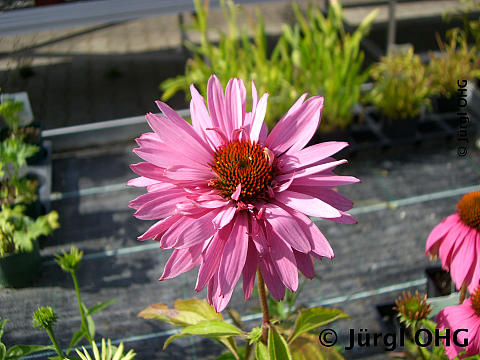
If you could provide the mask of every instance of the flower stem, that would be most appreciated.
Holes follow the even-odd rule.
[[[258,280],[257,282],[260,301],[263,315],[262,332],[262,340],[266,345],[268,338],[268,330],[270,326],[270,317],[268,308],[268,304],[266,292],[265,287],[265,283],[260,270],[258,268],[257,273]]]
[[[460,305],[464,302],[466,295],[467,286],[465,280],[462,284],[461,290],[460,292],[459,305]]]
[[[64,359],[64,356],[58,344],[51,328],[45,328],[46,331],[51,341],[54,346],[57,353],[60,358],[60,359]]]
[[[81,317],[82,326],[86,331],[86,336],[90,344],[93,342],[88,326],[87,320],[85,315],[80,295],[80,291],[75,271],[72,271],[71,273],[74,284],[78,304]]]

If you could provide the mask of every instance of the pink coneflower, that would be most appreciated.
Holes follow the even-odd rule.
[[[437,316],[437,326],[440,331],[450,328],[450,337],[448,344],[444,339],[444,348],[449,359],[453,359],[458,356],[462,358],[480,354],[480,288],[477,287],[470,297],[464,301],[461,305],[447,307],[441,310]],[[458,330],[456,342],[454,340],[454,334]]]
[[[241,79],[230,79],[224,93],[218,78],[211,76],[207,90],[208,110],[201,95],[191,86],[192,100],[190,104],[192,126],[164,103],[156,102],[164,116],[148,113],[146,119],[154,132],[143,134],[137,141],[139,147],[133,151],[145,161],[131,166],[132,170],[141,176],[128,182],[132,186],[147,186],[147,193],[130,202],[130,206],[137,210],[134,215],[141,220],[159,220],[142,235],[139,240],[152,238],[160,243],[161,249],[175,249],[165,266],[161,280],[172,278],[200,265],[195,291],[199,291],[208,285],[207,297],[218,313],[225,308],[241,275],[246,300],[250,297],[258,267],[272,296],[280,301],[284,296],[286,286],[295,292],[298,285],[298,269],[309,279],[315,275],[311,256],[333,258],[333,252],[327,240],[308,216],[323,218],[343,223],[355,223],[354,219],[345,212],[354,206],[351,201],[331,188],[359,181],[353,177],[335,175],[332,170],[347,160],[336,160],[329,157],[349,144],[342,142],[326,142],[304,148],[318,127],[324,98],[302,96],[279,122],[269,135],[264,120],[267,104],[267,93],[258,100],[256,89],[252,83],[252,112],[246,112],[246,89]]]
[[[441,260],[443,268],[451,273],[451,277],[459,290],[464,282],[471,293],[478,285],[480,277],[480,191],[476,191],[464,195],[457,205],[458,211],[446,218],[432,230],[427,240],[426,247],[426,253],[433,257],[439,256]]]

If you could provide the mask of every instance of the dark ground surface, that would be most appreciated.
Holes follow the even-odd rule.
[[[41,276],[32,287],[24,289],[3,289],[0,293],[2,317],[10,319],[3,339],[7,345],[22,343],[49,343],[46,335],[31,327],[31,314],[40,305],[54,307],[60,318],[56,329],[60,343],[66,346],[73,332],[80,323],[71,279],[50,261],[55,252],[74,244],[87,253],[78,274],[85,304],[90,305],[116,297],[116,303],[96,316],[98,336],[108,337],[114,340],[126,339],[125,345],[136,350],[139,359],[212,359],[222,351],[220,347],[205,339],[185,339],[171,344],[165,352],[161,348],[167,336],[161,332],[171,328],[166,324],[137,318],[137,314],[152,303],[163,302],[171,305],[176,298],[205,297],[203,292],[197,295],[193,290],[197,271],[192,271],[173,280],[157,282],[169,252],[162,252],[153,242],[139,243],[136,239],[151,223],[134,219],[126,203],[142,192],[121,186],[133,176],[127,165],[138,160],[131,152],[133,142],[75,152],[75,157],[68,153],[53,155],[53,192],[63,194],[64,198],[53,202],[51,207],[60,213],[61,228],[43,246],[44,267]],[[375,305],[392,302],[405,288],[423,288],[424,269],[432,264],[424,255],[425,240],[432,229],[442,218],[452,213],[460,196],[452,196],[452,190],[475,185],[480,188],[480,151],[472,147],[468,156],[462,159],[456,155],[456,143],[447,142],[441,147],[412,147],[356,156],[337,172],[360,177],[362,183],[340,189],[355,202],[354,213],[359,221],[358,225],[344,225],[323,221],[318,224],[336,251],[334,260],[315,261],[315,268],[319,278],[307,283],[300,298],[303,304],[326,301],[350,314],[353,320],[336,322],[334,327],[344,342],[349,329],[366,328],[373,332],[381,331]],[[244,303],[240,286],[229,304],[243,315],[257,312],[256,298]],[[346,352],[348,358],[386,358],[381,347]],[[375,211],[372,205],[411,197],[410,205],[395,206],[393,202],[384,210]],[[420,199],[415,196],[450,190],[437,200]],[[340,296],[353,296],[356,300],[337,299]],[[105,250],[118,250],[111,254]]]

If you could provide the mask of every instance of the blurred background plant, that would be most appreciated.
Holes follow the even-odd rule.
[[[254,81],[259,93],[277,94],[269,98],[269,109],[266,120],[270,128],[283,116],[302,93],[306,92],[325,97],[324,124],[321,131],[348,126],[353,117],[353,109],[359,100],[361,86],[369,74],[363,69],[364,54],[360,49],[361,40],[368,32],[377,13],[373,11],[365,18],[353,34],[346,32],[343,23],[342,7],[340,1],[332,1],[327,18],[322,14],[318,6],[311,5],[305,18],[298,6],[294,4],[294,10],[297,22],[294,26],[285,25],[281,36],[270,54],[267,48],[267,37],[262,17],[258,12],[254,18],[250,17],[250,28],[254,28],[252,41],[247,27],[238,26],[239,8],[230,1],[220,1],[228,27],[228,34],[218,30],[220,38],[217,46],[207,36],[210,29],[208,22],[208,3],[202,4],[201,0],[195,0],[196,15],[191,29],[200,33],[200,44],[196,45],[188,41],[184,44],[192,53],[192,58],[188,60],[185,70],[185,74],[166,80],[159,86],[164,92],[161,100],[166,101],[179,91],[189,94],[188,88],[193,82],[204,95],[210,74],[216,74],[224,87],[230,78],[239,77],[248,85]]]
[[[454,29],[447,34],[448,42],[443,42],[437,33],[437,39],[441,53],[437,57],[435,53],[430,52],[430,63],[428,69],[428,74],[432,79],[432,83],[434,94],[448,98],[452,98],[457,92],[458,87],[457,81],[465,80],[470,81],[480,76],[480,61],[477,55],[478,49],[475,47],[470,47],[468,44],[467,34],[463,31],[459,29]]]
[[[399,53],[392,52],[373,65],[371,69],[370,74],[374,82],[372,91],[366,96],[366,100],[372,103],[381,113],[385,117],[391,120],[410,119],[419,116],[422,110],[426,106],[430,106],[430,97],[432,94],[432,82],[427,72],[427,67],[422,62],[419,56],[414,54],[413,48],[409,48],[405,53],[397,52]]]

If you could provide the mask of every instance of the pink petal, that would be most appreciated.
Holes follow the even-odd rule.
[[[477,266],[476,261],[475,251],[476,231],[475,229],[469,229],[464,236],[463,242],[456,250],[452,255],[452,261],[450,265],[450,271],[452,279],[455,283],[457,285],[457,289],[460,289],[463,283],[466,279],[466,277],[472,267]]]
[[[215,125],[214,127],[218,128],[224,133],[230,135],[231,131],[226,113],[226,109],[225,98],[222,86],[220,82],[216,76],[212,75],[209,80],[207,86],[207,97],[208,107],[212,121]]]
[[[222,258],[219,269],[219,277],[221,292],[224,295],[232,291],[241,274],[243,268],[245,264],[248,247],[248,233],[247,218],[244,213],[239,213],[233,224],[232,232],[226,242]]]
[[[442,220],[432,231],[429,235],[426,244],[426,255],[437,241],[443,238],[447,233],[450,229],[452,225],[458,221],[458,214],[453,214]]]
[[[221,229],[230,223],[234,216],[235,216],[237,208],[232,204],[233,205],[228,205],[224,207],[212,221],[212,222],[216,229]]]
[[[278,154],[290,149],[290,151],[296,151],[302,149],[312,137],[316,131],[320,120],[320,115],[323,108],[323,97],[312,97],[291,113],[287,113],[277,124],[268,137],[266,141],[266,146]]]
[[[226,108],[230,115],[229,120],[229,131],[225,131],[229,134],[234,130],[243,127],[243,120],[245,116],[245,102],[242,103],[242,91],[245,99],[245,90],[242,80],[236,79],[230,79],[227,85],[225,92]],[[240,90],[240,86],[243,86],[243,90]]]
[[[139,207],[134,214],[135,217],[142,220],[150,220],[161,219],[170,216],[172,212],[175,208],[176,204],[180,202],[184,199],[184,195],[183,191],[174,191],[177,189],[171,189],[169,193],[164,194],[149,202]],[[149,195],[151,193],[143,195],[141,196]],[[140,197],[135,200],[136,202]]]
[[[237,186],[237,187],[235,191],[231,196],[232,199],[236,201],[238,201],[239,197],[241,193],[241,184],[240,182]]]
[[[310,216],[325,218],[337,218],[341,216],[340,212],[332,206],[319,199],[313,197],[309,195],[295,192],[288,190],[283,192],[275,194],[275,199],[280,202],[291,208],[304,213]]]
[[[204,252],[203,256],[202,263],[199,270],[195,291],[199,291],[202,290],[216,272],[217,272],[223,252],[226,240],[230,236],[231,226],[230,226],[222,231],[222,234],[220,231],[215,234],[212,240]]]
[[[337,166],[348,162],[347,160],[343,159],[337,161],[329,162],[314,166],[308,168],[304,168],[299,170],[295,170],[295,178],[298,179],[305,176],[313,175],[318,173],[325,172],[336,167]],[[285,173],[277,177],[277,181],[281,182],[282,181],[289,179],[290,176],[289,173]]]
[[[163,235],[174,223],[178,221],[181,217],[180,215],[174,215],[167,218],[157,222],[146,231],[145,233],[138,237],[138,240],[142,241],[153,238],[155,236],[159,235]]]
[[[252,111],[253,119],[251,128],[250,133],[250,138],[252,142],[258,142],[260,137],[260,133],[263,125],[267,107],[268,94],[264,94],[261,98],[255,111]]]
[[[180,233],[174,247],[179,249],[192,246],[205,241],[215,234],[216,230],[213,225],[212,221],[214,217],[218,214],[218,211],[208,211],[206,214],[198,218],[191,222],[189,226]]]
[[[287,287],[292,291],[296,291],[298,287],[298,273],[297,266],[293,252],[291,247],[284,242],[281,238],[275,235],[275,233],[270,233],[269,236],[271,240],[272,245],[270,249],[270,254],[272,261],[283,284]]]
[[[138,187],[144,187],[152,185],[158,183],[158,181],[144,177],[141,176],[130,180],[126,183],[127,186]]]
[[[230,292],[226,294],[221,294],[219,282],[219,273],[217,272],[211,279],[208,285],[207,295],[209,302],[213,305],[216,312],[220,312],[224,310],[230,300],[234,289],[232,288]]]
[[[242,271],[243,287],[245,301],[249,299],[252,293],[255,281],[255,277],[256,271],[258,267],[258,259],[257,252],[254,245],[252,241],[249,241],[249,243],[245,265]]]
[[[178,154],[186,157],[195,162],[206,164],[211,160],[212,156],[209,148],[205,141],[200,138],[193,128],[184,120],[180,120],[172,121],[172,119],[149,113],[146,116],[148,122],[157,135],[168,147],[176,150]]]
[[[274,266],[269,254],[267,253],[264,257],[260,259],[259,264],[260,269],[264,280],[267,287],[270,293],[277,301],[281,301],[284,297],[285,293],[285,288]]]
[[[335,176],[327,175],[312,175],[308,176],[297,178],[293,185],[321,186],[326,187],[333,187],[347,185],[360,182],[360,180],[352,176],[341,176],[333,175]]]
[[[177,165],[179,166],[172,166],[164,170],[164,177],[177,181],[195,181],[204,182],[209,179],[213,176],[211,169],[198,169],[185,166]]]
[[[312,280],[315,275],[315,273],[312,259],[311,259],[310,255],[294,250],[293,251],[298,269],[301,271],[304,276]]]
[[[292,246],[296,250],[306,253],[310,252],[311,247],[304,233],[296,220],[285,210],[273,204],[265,204],[265,218],[273,230],[279,237]],[[275,246],[273,243],[271,247]]]
[[[174,250],[172,254],[166,264],[162,275],[160,281],[167,279],[173,278],[181,274],[190,270],[199,265],[201,260],[201,256],[202,244],[185,249]]]
[[[311,244],[312,252],[313,253],[318,256],[323,257],[333,258],[334,254],[332,249],[328,241],[315,224],[306,216],[302,213],[294,210],[289,211],[295,218],[301,227],[303,232],[305,233]]]
[[[443,267],[449,271],[450,265],[450,261],[453,250],[454,249],[456,240],[459,235],[464,229],[464,227],[461,222],[456,222],[451,228],[441,243],[439,249],[439,256],[442,262]]]
[[[336,142],[333,141],[329,142],[325,142],[313,145],[296,152],[289,151],[283,158],[284,171],[292,171],[296,169],[315,164],[321,160],[325,159],[336,153],[349,145],[347,142]]]

